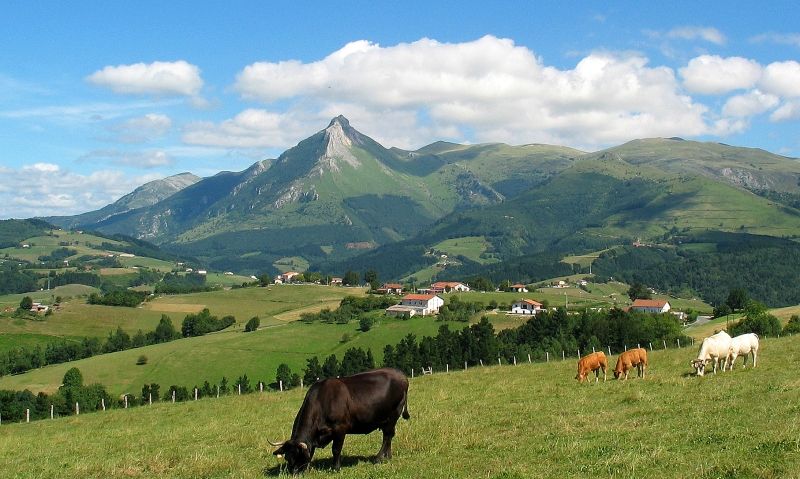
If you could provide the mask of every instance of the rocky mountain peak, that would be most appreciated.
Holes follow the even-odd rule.
[[[326,150],[319,160],[317,173],[324,171],[341,171],[341,161],[353,167],[360,167],[360,162],[352,153],[351,148],[355,145],[362,144],[361,136],[356,130],[351,127],[349,122],[344,116],[340,115],[332,119],[325,131]]]

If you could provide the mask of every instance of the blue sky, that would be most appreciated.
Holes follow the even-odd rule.
[[[800,8],[793,2],[295,2],[111,2],[3,2],[0,14],[0,218],[72,214],[99,208],[147,181],[188,170],[204,177],[222,170],[241,170],[258,159],[271,158],[327,125],[331,117],[344,113],[356,128],[387,146],[415,149],[439,139],[461,142],[556,143],[592,151],[640,137],[673,136],[762,148],[792,157],[800,157]]]

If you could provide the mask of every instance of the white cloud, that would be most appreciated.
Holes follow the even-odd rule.
[[[129,119],[121,123],[110,126],[109,129],[117,134],[116,140],[126,143],[142,143],[165,135],[172,128],[172,121],[167,115],[152,113]]]
[[[770,121],[776,122],[796,120],[800,119],[800,101],[791,101],[786,103],[785,103],[775,110],[770,116]]]
[[[800,63],[796,61],[786,61],[784,62],[775,62],[770,64],[764,68],[763,76],[759,84],[762,89],[785,98],[800,97]]]
[[[107,149],[103,150],[95,150],[79,158],[79,162],[99,162],[136,168],[149,169],[159,167],[174,165],[174,159],[166,152],[159,150],[135,151],[124,151],[113,149]]]
[[[758,90],[754,90],[743,94],[734,96],[728,99],[723,107],[722,112],[723,116],[742,117],[749,117],[763,113],[777,106],[779,102],[779,98],[774,95],[764,93]]]
[[[178,95],[193,96],[198,95],[203,84],[198,67],[185,61],[181,60],[173,62],[154,62],[149,64],[139,63],[129,65],[107,66],[87,77],[88,81],[99,86],[106,87],[117,93],[130,94]]]
[[[800,33],[781,33],[769,32],[752,37],[749,41],[756,43],[773,43],[800,47]]]
[[[762,70],[758,62],[740,57],[729,57],[725,58],[715,55],[702,55],[689,61],[688,65],[679,70],[680,75],[683,79],[685,88],[692,92],[704,94],[722,94],[739,89],[747,89],[753,87],[759,80]]]
[[[440,133],[458,134],[457,141],[559,142],[574,145],[604,145],[637,137],[655,136],[698,135],[712,131],[714,126],[706,121],[707,108],[683,94],[671,68],[649,66],[647,59],[635,53],[617,54],[597,52],[584,56],[573,69],[559,69],[545,64],[532,51],[509,40],[487,36],[467,43],[442,43],[428,39],[386,47],[365,41],[352,42],[317,62],[290,61],[253,63],[240,71],[234,88],[245,98],[270,103],[287,100],[291,106],[286,113],[271,113],[261,110],[248,110],[220,124],[200,123],[191,125],[183,139],[189,143],[225,146],[289,146],[299,138],[276,125],[287,124],[295,131],[318,131],[321,112],[347,115],[356,127],[366,124],[359,119],[391,118],[375,139],[389,138],[404,142],[385,144],[411,148],[439,138]]]
[[[689,26],[683,26],[674,28],[663,35],[668,38],[690,40],[700,39],[719,45],[724,45],[727,41],[725,35],[715,28],[711,27]]]
[[[76,214],[100,208],[118,199],[142,184],[160,177],[159,175],[146,175],[133,177],[120,171],[103,170],[84,175],[41,164],[35,164],[17,168],[3,168],[3,184],[9,187],[0,188],[0,218],[26,218],[35,216],[66,215]]]
[[[248,109],[241,112],[233,118],[226,120],[219,124],[208,122],[194,122],[187,125],[183,137],[183,141],[189,144],[211,146],[241,148],[257,148],[284,147],[295,142],[310,131],[301,127],[296,119],[291,115],[276,113],[260,109]]]

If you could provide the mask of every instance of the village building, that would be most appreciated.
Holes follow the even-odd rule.
[[[330,281],[330,285],[333,286],[342,286],[343,284],[343,279],[340,277],[332,277]]]
[[[665,313],[670,311],[671,307],[667,301],[663,300],[640,299],[636,299],[631,306],[630,309],[636,311],[652,313]]]
[[[466,292],[470,291],[469,286],[463,283],[459,282],[449,282],[442,281],[438,282],[435,282],[431,284],[430,288],[426,288],[429,294],[436,294],[454,292]]]
[[[276,284],[290,283],[297,276],[301,273],[292,271],[288,271],[281,274],[275,277],[274,282]]]
[[[33,302],[31,307],[30,312],[37,313],[45,313],[49,310],[49,306],[36,302]]]
[[[512,292],[523,293],[529,292],[526,286],[522,284],[518,283],[510,286]]]
[[[408,294],[402,298],[401,303],[390,307],[385,310],[386,315],[410,317],[416,315],[420,315],[424,316],[437,314],[439,310],[444,304],[444,300],[436,294]]]
[[[543,304],[533,300],[527,299],[523,299],[515,302],[512,305],[511,314],[527,314],[534,315],[543,310]]]
[[[376,293],[381,294],[396,294],[398,295],[403,293],[403,286],[398,283],[384,283],[381,287],[376,289]]]

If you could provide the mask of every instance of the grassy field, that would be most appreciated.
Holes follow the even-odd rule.
[[[800,383],[793,369],[784,367],[800,360],[800,343],[795,338],[765,339],[758,367],[698,378],[691,375],[687,364],[694,351],[686,348],[652,352],[647,379],[581,385],[574,381],[575,360],[542,364],[478,368],[411,379],[409,395],[410,421],[399,421],[392,461],[377,466],[368,460],[379,449],[380,435],[347,436],[339,478],[488,478],[493,479],[616,477],[781,478],[800,477],[800,404],[797,393]],[[158,477],[181,478],[259,478],[285,475],[266,440],[286,440],[304,392],[297,390],[283,393],[264,393],[175,404],[165,403],[128,410],[116,410],[24,424],[2,425],[0,449],[4,478],[131,478]],[[313,467],[304,478],[331,478],[330,448],[318,450]]]
[[[485,252],[490,245],[484,236],[469,236],[444,240],[433,247],[437,251],[444,252],[450,256],[456,256],[461,255],[481,264],[486,264],[498,262],[498,259],[491,259],[482,258],[481,254]]]
[[[82,234],[61,230],[53,230],[52,235],[44,236],[39,236],[26,239],[24,243],[29,244],[30,248],[23,248],[19,246],[0,249],[0,256],[7,254],[12,258],[34,262],[38,261],[39,256],[45,256],[51,254],[54,250],[62,247],[59,243],[69,243],[68,248],[76,250],[77,254],[72,256],[68,259],[83,255],[102,255],[108,252],[95,248],[94,245],[99,245],[104,242],[115,244],[121,244],[120,242],[99,237],[88,234]]]

